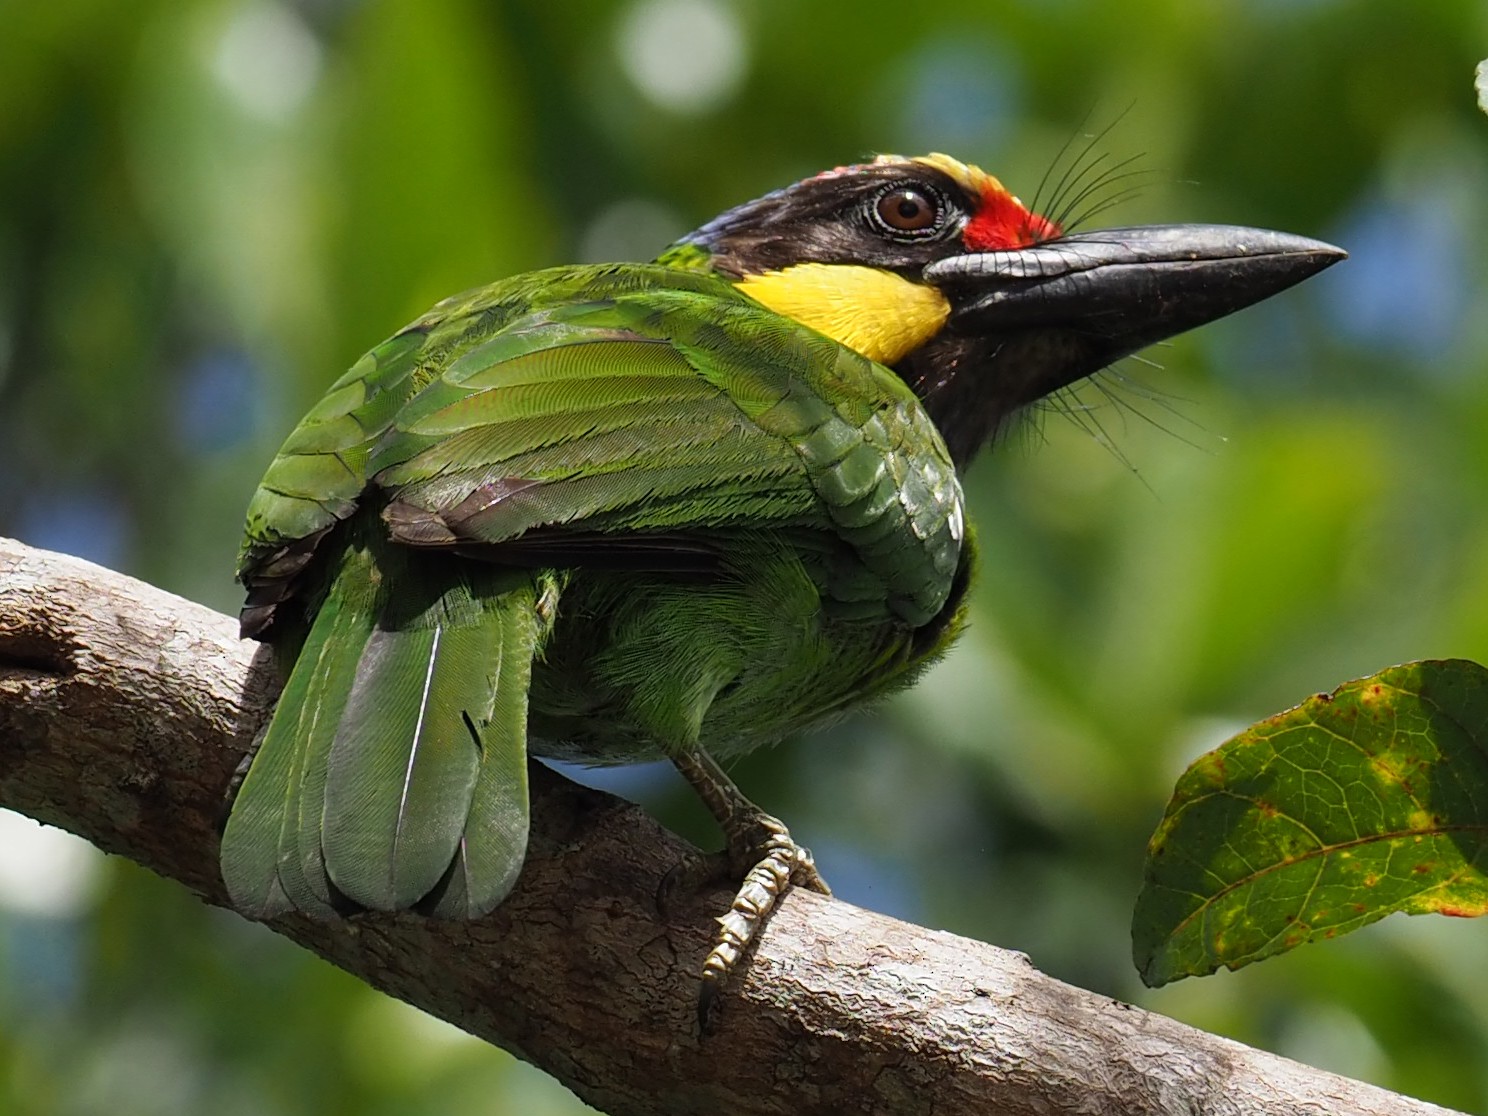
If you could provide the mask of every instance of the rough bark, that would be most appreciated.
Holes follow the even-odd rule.
[[[1008,1113],[1403,1114],[1447,1111],[1256,1050],[1050,979],[1017,953],[899,922],[803,891],[789,895],[722,1001],[717,1033],[700,1039],[693,1024],[698,973],[724,895],[703,895],[665,920],[654,907],[657,884],[685,847],[633,805],[581,788],[535,765],[532,849],[517,890],[491,917],[472,923],[435,923],[412,916],[366,916],[333,924],[283,917],[270,927],[379,988],[541,1066],[599,1109],[616,1114],[968,1114]],[[276,685],[265,653],[237,639],[235,621],[110,571],[0,539],[0,804],[69,830],[185,885],[210,904],[226,903],[216,863],[225,789],[271,704]]]

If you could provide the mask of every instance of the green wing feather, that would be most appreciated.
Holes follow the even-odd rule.
[[[798,323],[768,311],[717,278],[650,264],[559,269],[534,273],[448,300],[358,362],[294,431],[252,500],[239,574],[249,587],[244,634],[268,634],[279,604],[304,595],[303,576],[330,529],[353,513],[369,480],[397,498],[385,514],[396,539],[414,545],[511,544],[503,560],[520,561],[524,547],[560,566],[566,537],[576,541],[573,565],[604,561],[594,536],[611,534],[635,566],[645,554],[645,535],[655,535],[657,568],[667,568],[678,537],[732,527],[805,526],[845,540],[882,586],[887,607],[909,623],[925,623],[946,601],[964,535],[960,487],[944,445],[910,389],[893,373]]]
[[[634,550],[650,532],[658,536],[658,562],[678,534],[697,536],[723,528],[803,527],[829,533],[845,541],[880,582],[886,607],[909,623],[924,623],[939,612],[948,596],[963,537],[961,491],[949,455],[913,394],[893,373],[790,320],[771,313],[716,280],[699,291],[681,285],[711,282],[658,268],[633,268],[620,279],[612,272],[593,272],[582,297],[509,320],[500,336],[470,341],[398,414],[367,460],[368,473],[395,499],[385,515],[395,539],[416,546],[504,547],[509,561],[525,546],[541,545],[549,560],[562,555],[565,536],[612,535]],[[574,565],[594,560],[593,548],[574,554]],[[652,273],[656,286],[637,285],[635,273]]]

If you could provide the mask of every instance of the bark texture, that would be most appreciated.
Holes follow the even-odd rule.
[[[1034,969],[1023,955],[883,917],[812,893],[789,894],[720,1004],[717,1033],[700,1039],[693,1024],[698,971],[727,895],[703,895],[663,919],[653,903],[660,880],[687,847],[635,807],[533,767],[533,837],[527,863],[515,893],[493,915],[473,923],[435,923],[413,916],[365,916],[332,924],[284,917],[270,927],[375,986],[539,1065],[596,1107],[614,1114],[918,1114],[944,1116],[1006,1114],[1426,1114],[1446,1110],[1300,1065],[1053,980]],[[75,833],[185,885],[210,904],[226,903],[217,868],[218,830],[231,777],[270,708],[277,685],[267,653],[236,638],[236,621],[92,564],[0,539],[0,804]]]

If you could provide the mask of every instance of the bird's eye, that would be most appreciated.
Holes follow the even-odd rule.
[[[884,193],[877,201],[875,211],[877,217],[889,230],[906,233],[922,233],[934,230],[941,221],[941,207],[936,199],[925,191],[913,186],[899,186]]]

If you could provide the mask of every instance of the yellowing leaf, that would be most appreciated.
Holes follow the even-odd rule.
[[[1397,911],[1472,916],[1488,913],[1488,672],[1470,661],[1448,660],[1404,664],[1309,699],[1302,705],[1256,724],[1195,762],[1185,773],[1151,842],[1133,924],[1134,960],[1148,985],[1247,964],[1311,940],[1334,937]]]

